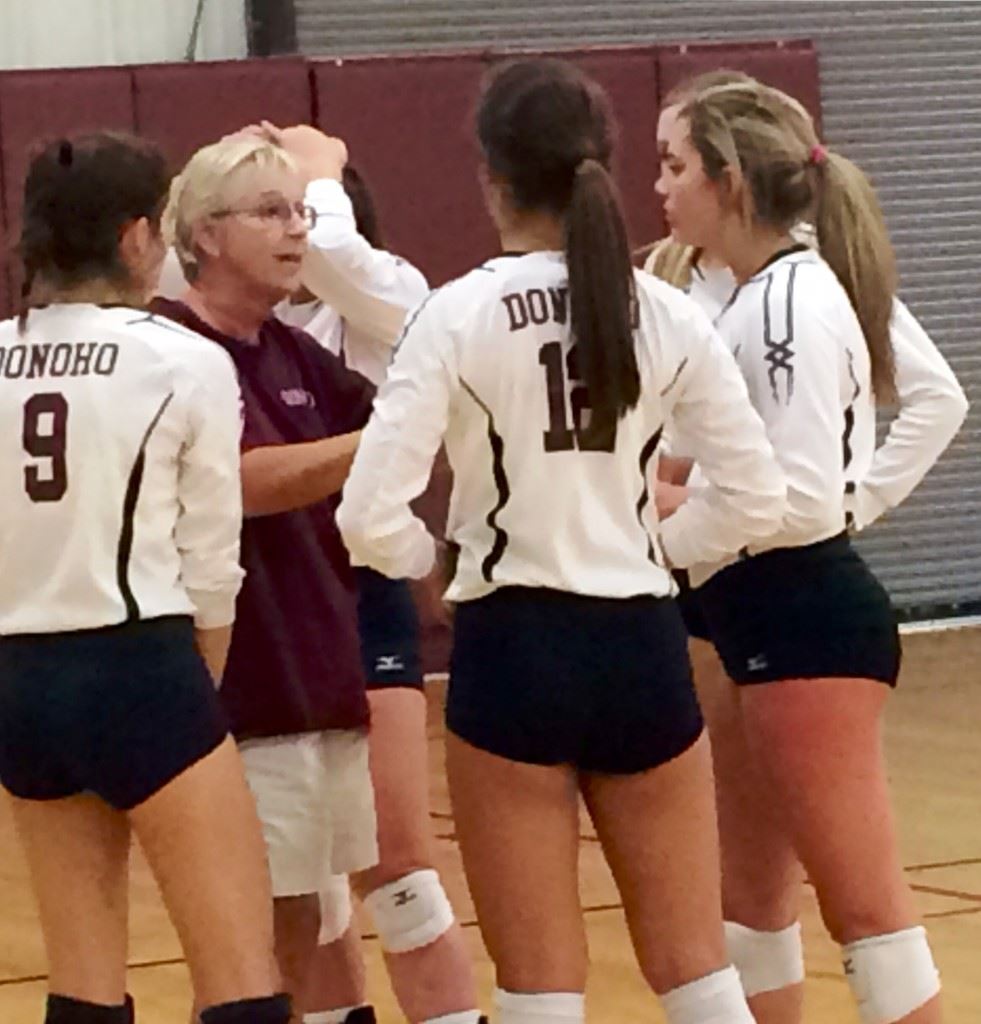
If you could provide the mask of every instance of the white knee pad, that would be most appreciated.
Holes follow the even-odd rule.
[[[329,945],[342,937],[349,928],[352,918],[352,905],[349,881],[347,875],[333,875],[328,881],[319,895],[321,921],[318,937],[318,945]]]
[[[857,1003],[863,1024],[892,1024],[922,1006],[940,992],[940,980],[923,927],[918,926],[894,933],[862,939],[843,947],[845,972]]]
[[[740,978],[744,992],[749,997],[802,983],[805,975],[800,923],[796,923],[785,929],[774,932],[757,931],[737,923],[726,921],[724,925],[728,955]]]
[[[496,1014],[496,1024],[582,1024],[585,1018],[585,997],[581,992],[514,993],[495,988],[493,998]]]
[[[405,953],[431,944],[447,932],[454,922],[453,911],[436,871],[431,869],[415,871],[377,889],[365,898],[364,903],[372,917],[384,950],[389,953]]]
[[[659,998],[669,1024],[753,1024],[754,1019],[749,1009],[736,970],[731,966],[707,976],[669,991]]]

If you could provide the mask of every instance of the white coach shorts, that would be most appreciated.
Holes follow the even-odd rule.
[[[378,863],[378,850],[374,794],[370,775],[367,733],[360,730],[334,730],[290,736],[245,740],[239,746],[248,782],[254,795],[267,849],[274,898],[315,894],[324,890],[331,876],[364,870]]]

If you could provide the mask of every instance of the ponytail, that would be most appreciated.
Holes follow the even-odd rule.
[[[896,401],[895,364],[890,328],[897,277],[895,257],[879,202],[868,178],[854,163],[837,153],[823,151],[814,171],[819,177],[815,220],[819,250],[843,286],[858,317],[870,355],[872,386],[879,404],[890,404]]]
[[[682,290],[686,290],[691,286],[693,270],[698,258],[698,249],[681,243],[669,236],[660,240],[650,247],[643,266],[644,271]]]
[[[596,159],[585,159],[577,167],[565,220],[565,246],[569,278],[571,330],[579,355],[579,369],[590,398],[591,417],[585,433],[588,446],[609,444],[618,420],[639,401],[640,381],[634,338],[636,292],[627,233],[615,185],[606,168]]]
[[[680,114],[689,121],[691,139],[710,178],[718,180],[727,166],[739,170],[749,189],[744,198],[756,222],[787,233],[813,214],[819,252],[840,281],[859,320],[870,356],[872,386],[878,402],[886,404],[896,401],[895,369],[890,330],[897,275],[895,258],[879,202],[867,177],[853,162],[821,145],[809,116],[801,105],[781,91],[753,81],[708,89],[688,102]]]
[[[37,270],[32,262],[24,261],[24,277],[20,291],[20,298],[18,314],[18,333],[23,334],[26,330],[28,318],[31,307],[31,297]]]

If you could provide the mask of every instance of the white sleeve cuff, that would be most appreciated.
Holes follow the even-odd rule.
[[[194,606],[194,626],[199,629],[214,629],[232,625],[235,618],[236,599],[238,587],[232,593],[195,590],[187,590],[188,597]]]
[[[879,498],[877,494],[863,484],[859,484],[853,494],[846,495],[845,502],[845,509],[852,517],[854,528],[859,531],[865,529],[881,517],[889,508],[888,503]]]

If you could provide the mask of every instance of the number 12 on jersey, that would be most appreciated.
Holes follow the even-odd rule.
[[[582,382],[579,366],[577,348],[573,344],[564,360],[562,342],[545,343],[539,350],[539,363],[545,368],[549,423],[548,430],[542,432],[545,452],[556,452],[573,450],[613,452],[615,448],[615,431],[610,431],[608,436],[593,438],[587,437],[588,416],[591,411],[588,390]],[[572,427],[567,417],[567,377],[574,384],[568,395],[572,413]]]

